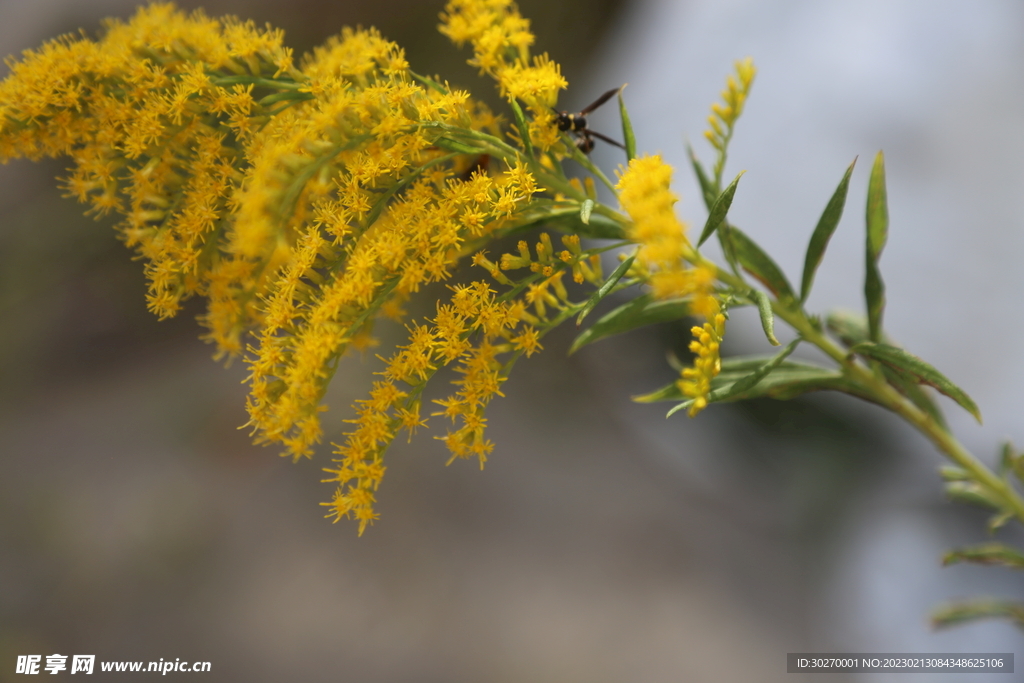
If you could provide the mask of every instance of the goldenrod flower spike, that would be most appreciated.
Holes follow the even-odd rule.
[[[683,370],[679,386],[684,394],[694,399],[689,412],[691,418],[706,406],[711,381],[720,369],[719,345],[724,334],[725,318],[714,295],[716,271],[703,260],[692,266],[687,260],[694,252],[685,233],[685,227],[675,215],[674,205],[678,198],[669,189],[673,169],[656,156],[634,158],[621,176],[617,187],[621,203],[633,221],[628,234],[639,246],[635,260],[641,265],[655,298],[666,299],[689,297],[691,310],[709,321],[702,327],[694,327],[693,332],[697,340],[690,347],[697,356],[694,367]]]
[[[567,88],[569,83],[562,77],[560,66],[545,54],[531,58],[528,47],[534,43],[534,37],[529,28],[529,21],[521,16],[515,3],[510,0],[450,0],[441,16],[440,30],[460,47],[467,42],[471,44],[475,55],[467,62],[495,79],[503,97],[520,100],[527,105],[532,115],[529,125],[529,135],[534,146],[544,152],[559,143],[560,135],[553,110],[560,90]]]

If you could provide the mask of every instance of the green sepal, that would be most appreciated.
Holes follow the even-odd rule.
[[[717,229],[724,221],[729,210],[739,181],[745,171],[740,173],[720,195],[716,198],[712,207],[709,212],[709,215],[697,244],[699,248]]]
[[[934,628],[946,628],[985,618],[1008,618],[1015,622],[1018,627],[1024,628],[1024,604],[999,600],[976,600],[955,603],[941,608],[933,612],[931,619]]]
[[[623,133],[625,151],[627,158],[627,163],[636,157],[636,141],[635,136],[624,100],[620,90],[618,97],[618,101]]]
[[[771,305],[771,301],[767,295],[759,290],[753,290],[753,296],[758,309],[763,330],[769,342],[774,346],[779,346],[780,344],[774,334],[774,316]]]
[[[867,200],[866,221],[867,228],[866,255],[865,297],[868,315],[869,335],[872,341],[881,341],[882,329],[882,321],[885,303],[885,289],[878,263],[882,251],[887,240],[889,217],[888,219],[887,199],[883,153],[880,150],[876,156],[869,180]]]
[[[844,209],[849,183],[856,162],[856,158],[847,169],[842,179],[825,208],[813,232],[806,251],[804,268],[801,283],[801,304],[805,301],[811,290],[816,271],[822,260],[829,241],[838,225]]]
[[[587,198],[580,204],[580,220],[584,225],[589,225],[591,216],[595,203],[593,199]]]
[[[916,356],[902,349],[891,345],[869,342],[863,342],[850,348],[850,352],[881,362],[899,371],[916,377],[919,382],[929,385],[951,398],[976,418],[977,422],[982,423],[981,414],[976,404],[968,395],[932,366]]]
[[[518,103],[513,97],[509,101],[520,136],[525,154],[531,159],[535,158],[531,139],[529,134],[529,130],[525,115]]]
[[[576,322],[576,326],[579,327],[584,319],[598,303],[604,299],[612,289],[628,271],[635,259],[635,255],[631,255],[624,260],[611,274],[598,290],[594,293],[581,310]]]
[[[783,273],[776,263],[752,240],[738,228],[730,225],[728,231],[728,240],[735,251],[736,257],[741,267],[763,284],[780,300],[791,300],[795,299],[791,286]]]
[[[694,152],[691,146],[687,143],[687,151],[693,168],[701,188],[702,194],[707,210],[710,212],[717,198],[718,194],[712,182]]]
[[[998,565],[1010,567],[1017,569],[1024,569],[1024,554],[1016,549],[1001,543],[989,543],[985,544],[958,549],[946,553],[942,562],[944,566],[964,562],[988,565]]]
[[[606,314],[576,338],[569,350],[569,355],[586,345],[616,334],[622,333],[648,325],[678,320],[690,314],[690,302],[687,298],[662,301],[655,300],[649,295],[642,295]]]

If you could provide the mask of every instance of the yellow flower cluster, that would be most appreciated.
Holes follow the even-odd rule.
[[[446,280],[468,241],[480,240],[502,224],[508,210],[528,200],[533,190],[532,177],[519,165],[496,178],[475,173],[469,180],[417,178],[406,192],[392,201],[372,225],[329,243],[321,235],[322,228],[335,235],[340,224],[326,221],[325,211],[345,212],[344,200],[335,195],[318,201],[314,213],[319,217],[306,228],[305,236],[267,301],[264,326],[258,333],[259,344],[251,349],[251,394],[248,411],[260,441],[282,442],[293,457],[309,456],[320,437],[319,422],[320,402],[337,360],[358,333],[389,303],[394,304],[427,283]],[[334,251],[331,268],[316,269],[318,254]],[[411,376],[401,372],[400,380]]]
[[[707,398],[711,390],[711,382],[719,373],[721,369],[720,347],[725,329],[725,316],[719,312],[713,314],[712,319],[701,327],[695,326],[691,330],[695,338],[688,347],[696,355],[693,368],[683,368],[681,379],[676,383],[684,395],[691,397],[693,401],[688,410],[689,417],[693,417],[707,406]]]
[[[336,447],[336,467],[324,469],[333,476],[323,481],[339,483],[332,502],[325,503],[335,521],[350,515],[359,521],[359,534],[378,517],[373,507],[376,491],[384,472],[383,453],[400,429],[407,429],[411,433],[426,422],[420,416],[420,394],[426,383],[439,368],[457,362],[461,377],[454,382],[457,391],[446,399],[434,401],[444,409],[433,414],[450,418],[459,427],[442,438],[452,455],[451,459],[477,457],[482,467],[494,444],[483,437],[486,425],[485,408],[494,396],[499,395],[508,367],[496,357],[509,352],[531,354],[540,349],[535,328],[520,323],[528,317],[521,302],[505,303],[483,282],[475,282],[469,285],[454,287],[450,303],[439,305],[432,325],[414,325],[410,327],[409,343],[397,349],[381,373],[384,379],[376,383],[369,399],[359,401],[354,430],[347,433],[345,443]]]
[[[264,120],[257,115],[263,111],[244,80],[259,76],[297,78],[290,51],[281,45],[282,32],[262,29],[234,19],[212,20],[197,12],[188,17],[166,4],[154,4],[140,10],[128,24],[110,20],[100,41],[70,35],[25,52],[21,61],[9,61],[10,75],[0,85],[0,159],[69,155],[76,165],[66,183],[69,193],[101,213],[113,210],[125,216],[119,228],[123,239],[147,261],[150,309],[162,318],[174,315],[183,299],[196,293],[206,294],[224,279],[236,280],[246,266],[217,251],[217,237],[246,163],[232,140],[249,140]],[[238,338],[219,340],[228,351],[240,351]],[[228,80],[218,87],[214,73],[224,74]]]
[[[675,215],[674,206],[678,198],[670,189],[672,168],[657,156],[644,156],[632,160],[617,184],[620,202],[633,221],[628,236],[639,245],[637,261],[646,274],[654,296],[660,299],[691,297],[691,311],[712,322],[694,331],[700,351],[691,346],[698,354],[696,368],[684,370],[681,386],[686,394],[695,400],[690,412],[692,416],[705,406],[711,378],[717,375],[719,366],[718,345],[724,332],[724,321],[718,301],[714,296],[715,270],[709,263],[696,259],[696,253],[685,234],[685,227]]]
[[[709,130],[705,131],[704,136],[720,153],[724,153],[730,139],[736,121],[741,115],[756,73],[752,58],[748,57],[735,63],[736,76],[727,76],[727,87],[721,94],[723,103],[712,103],[712,113],[708,118]]]
[[[521,16],[513,0],[450,0],[441,16],[442,24],[439,29],[460,47],[467,42],[471,44],[475,56],[468,62],[496,80],[503,97],[520,100],[528,106],[533,116],[529,129],[531,140],[541,150],[548,150],[559,141],[560,134],[556,125],[553,108],[557,101],[558,91],[567,88],[568,84],[561,74],[560,67],[545,54],[530,58],[529,47],[535,41],[527,20]]]
[[[70,192],[100,212],[114,210],[125,216],[119,232],[147,260],[150,308],[163,318],[175,314],[184,298],[197,294],[209,299],[203,321],[220,354],[245,354],[250,371],[249,424],[257,442],[277,442],[294,458],[309,456],[321,438],[321,400],[338,361],[348,348],[370,346],[372,322],[379,315],[402,319],[401,303],[425,284],[447,280],[458,259],[476,251],[527,204],[538,188],[526,165],[513,157],[493,176],[479,155],[448,151],[440,138],[447,132],[500,135],[495,117],[467,94],[413,76],[402,50],[373,30],[347,30],[294,66],[281,32],[156,4],[141,9],[128,23],[108,22],[100,40],[68,36],[25,54],[0,86],[0,158],[71,155],[76,166],[67,182]],[[409,344],[398,349],[369,398],[357,403],[356,430],[349,434],[335,480],[351,486],[337,515],[353,514],[363,527],[372,517],[372,496],[384,470],[380,456],[397,429],[419,427],[419,395],[424,381],[441,365],[458,361],[461,377],[444,413],[462,423],[446,440],[455,457],[485,456],[492,446],[483,437],[483,409],[503,381],[495,356],[507,352],[531,354],[540,348],[535,331],[519,325],[525,304],[499,302],[485,284],[457,290],[450,308],[440,309],[432,327],[412,326]]]

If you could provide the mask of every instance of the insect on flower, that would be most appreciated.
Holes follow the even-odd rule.
[[[602,134],[587,128],[586,116],[595,110],[621,91],[624,85],[604,93],[599,98],[579,112],[574,114],[564,111],[554,110],[557,115],[556,123],[560,131],[571,132],[576,135],[575,143],[578,149],[585,154],[589,154],[594,146],[596,138],[623,149],[626,148],[620,143]]]

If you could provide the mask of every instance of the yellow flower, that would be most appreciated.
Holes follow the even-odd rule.
[[[719,373],[721,369],[720,347],[725,329],[725,316],[721,313],[715,313],[712,319],[701,327],[692,327],[692,333],[696,339],[688,347],[696,356],[693,368],[683,368],[677,384],[684,395],[691,397],[692,402],[687,414],[692,418],[707,406],[712,381]]]

